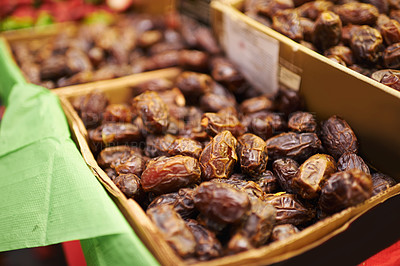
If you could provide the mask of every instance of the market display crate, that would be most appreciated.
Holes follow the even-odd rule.
[[[0,41],[4,43],[6,48],[9,52],[14,61],[18,65],[17,60],[13,53],[12,47],[16,44],[21,43],[28,43],[29,45],[38,47],[42,46],[44,50],[49,49],[43,41],[54,41],[61,33],[67,36],[75,36],[79,34],[80,26],[85,22],[63,22],[49,25],[31,27],[22,29],[5,31],[0,33]],[[175,8],[175,0],[156,0],[158,1],[147,2],[145,1],[140,5],[135,8],[136,14],[144,14],[153,15],[156,17],[171,13]],[[107,16],[103,15],[105,17],[96,19],[108,23],[110,19],[117,21],[128,14],[113,14],[109,13]],[[22,71],[26,81],[34,83],[30,79],[28,74]],[[83,82],[77,82],[77,87],[80,84],[86,84],[90,82],[97,82],[95,81],[87,81]],[[67,86],[70,87],[70,85],[64,85],[58,86],[55,84],[54,89]],[[101,78],[101,80],[107,80],[108,78]],[[79,64],[83,62],[75,62]],[[126,74],[119,76],[127,76]],[[28,66],[25,68],[29,68],[29,64]]]
[[[114,197],[118,205],[137,234],[162,265],[184,265],[185,261],[179,258],[168,245],[138,203],[131,199],[127,199],[124,194],[120,191],[104,171],[98,165],[89,147],[88,140],[88,133],[82,121],[72,106],[71,101],[76,97],[86,95],[94,91],[104,92],[111,103],[128,103],[134,94],[134,86],[156,78],[165,78],[173,80],[179,75],[181,69],[167,69],[153,72],[144,73],[129,77],[122,83],[118,80],[105,81],[95,84],[89,84],[73,90],[67,89],[55,91],[59,96],[74,138],[87,164],[99,180]],[[364,213],[390,198],[400,193],[400,183],[356,206],[348,208],[308,227],[284,241],[278,241],[256,249],[204,262],[199,262],[194,265],[263,265],[283,261],[318,246],[347,229],[351,222]],[[318,105],[308,103],[308,110],[315,113],[320,117],[326,117],[338,113],[348,119],[347,114],[344,110],[350,111],[355,108],[353,103],[345,101],[341,103],[339,109],[334,105],[330,104],[331,98],[322,96],[316,92],[321,86],[317,83],[307,85],[313,88],[301,88],[302,93],[306,99],[317,100]],[[391,100],[399,105],[399,98],[385,92],[373,93],[378,91],[375,89],[363,96],[368,100],[381,102]],[[351,125],[357,124],[356,134],[362,136],[366,134],[363,130],[368,130],[368,126],[362,119],[363,113],[356,113],[352,118]],[[386,163],[379,170],[385,172],[396,172],[399,166]],[[361,147],[373,145],[375,140],[363,138]],[[379,153],[383,160],[388,160],[391,153]],[[391,139],[380,140],[388,146],[397,144],[390,143]],[[387,126],[381,126],[381,131],[386,130]],[[338,87],[339,93],[346,89]],[[384,123],[392,123],[387,118]],[[360,155],[366,157],[365,150]],[[399,175],[393,175],[399,181]],[[361,121],[356,121],[359,117]]]
[[[309,110],[313,110],[319,119],[326,119],[332,114],[337,114],[345,118],[358,134],[361,143],[369,143],[361,146],[361,152],[369,162],[378,169],[383,169],[392,176],[400,177],[400,169],[396,162],[400,155],[400,139],[397,134],[400,130],[400,121],[398,117],[400,110],[400,92],[393,89],[330,60],[247,16],[240,11],[244,3],[244,0],[231,0],[227,1],[215,1],[211,2],[212,14],[212,26],[220,43],[230,60],[234,62],[249,80],[256,86],[268,93],[275,93],[279,84],[300,92],[304,97]]]

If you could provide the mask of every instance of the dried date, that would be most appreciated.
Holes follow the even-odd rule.
[[[392,69],[399,68],[400,66],[400,43],[395,43],[395,44],[388,46],[384,51],[383,55],[383,59],[385,67],[390,68],[394,68]]]
[[[315,216],[315,210],[307,206],[300,201],[294,194],[283,193],[279,193],[268,196],[265,201],[275,207],[277,211],[276,216],[276,225],[286,224],[301,225],[306,223],[312,220]]]
[[[130,155],[135,154],[141,155],[143,154],[142,149],[123,145],[122,146],[118,146],[108,147],[102,150],[97,158],[97,161],[100,167],[105,168],[110,167],[111,164],[119,159],[130,156]]]
[[[207,93],[212,92],[213,82],[212,78],[208,75],[194,72],[185,71],[178,76],[176,81],[176,85],[188,99],[195,98]]]
[[[230,131],[223,131],[215,136],[211,141],[203,150],[199,158],[200,164],[202,171],[202,180],[209,180],[215,178],[228,178],[232,174],[234,165],[237,161],[237,156],[236,151],[237,141]]]
[[[205,130],[210,136],[214,136],[219,133],[228,130],[236,137],[242,135],[245,131],[243,126],[238,119],[238,118],[231,114],[213,113],[204,113],[201,122],[202,126]]]
[[[248,99],[244,101],[240,104],[240,109],[242,113],[247,114],[256,113],[262,111],[270,111],[274,108],[274,104],[272,100],[265,96],[258,96],[260,97],[256,97]]]
[[[180,188],[190,186],[188,185],[199,183],[201,172],[199,163],[196,159],[191,157],[178,155],[173,157],[159,157],[148,162],[146,168],[143,172],[141,177],[142,187],[146,192],[150,191],[158,194],[176,191]]]
[[[335,161],[331,156],[324,154],[315,154],[309,158],[300,166],[296,175],[292,180],[292,184],[296,191],[302,198],[307,199],[313,199],[318,197],[321,190],[321,188],[330,175],[334,173],[337,169]]]
[[[278,225],[273,228],[271,236],[271,241],[277,241],[286,239],[291,236],[299,232],[300,232],[298,228],[291,224],[280,224],[282,225]]]
[[[337,45],[337,46],[332,47],[325,51],[324,54],[325,56],[329,56],[333,55],[337,56],[344,61],[347,66],[353,65],[355,61],[353,54],[350,48],[346,46],[341,45]]]
[[[268,170],[264,172],[258,177],[257,176],[256,185],[257,183],[264,193],[273,193],[277,192],[280,188],[279,182],[278,179],[271,171]]]
[[[397,182],[391,177],[381,173],[375,173],[373,174],[372,175],[372,196],[374,196],[380,193],[381,192],[386,190],[395,185]]]
[[[298,132],[316,132],[317,126],[317,122],[313,114],[306,112],[294,112],[296,113],[292,113],[289,117],[288,124],[288,128],[293,131]]]
[[[300,16],[303,17],[310,19],[314,21],[320,16],[320,14],[326,11],[330,11],[333,7],[333,3],[329,1],[311,1],[306,3],[305,3],[297,8],[298,11]]]
[[[225,223],[236,223],[247,218],[251,206],[249,199],[246,193],[235,189],[227,184],[208,182],[202,182],[196,190],[194,196],[194,202],[197,209],[204,215],[215,221]]]
[[[261,175],[266,169],[267,164],[268,160],[268,153],[265,141],[259,137],[251,133],[247,133],[238,138],[239,145],[238,154],[239,159],[242,172],[251,176],[254,177]]]
[[[139,203],[143,200],[144,196],[144,192],[141,186],[140,179],[134,174],[129,174],[131,173],[127,174],[121,174],[115,177],[113,181],[118,188],[122,191],[127,198],[132,198],[139,202]]]
[[[251,249],[259,247],[267,242],[270,236],[273,227],[275,223],[276,215],[276,210],[273,206],[262,201],[257,199],[251,199],[251,208],[250,213],[246,221],[241,224],[235,231],[232,237],[228,243],[228,249],[227,247],[229,253],[236,253]]]
[[[106,97],[103,93],[94,91],[94,92],[87,94],[87,95],[75,98],[72,102],[73,107],[77,111],[83,122],[86,128],[91,128],[95,127],[99,125],[102,119],[102,115],[108,103],[108,99]]]
[[[345,120],[335,115],[322,123],[321,130],[321,138],[323,145],[330,155],[337,159],[345,152],[357,153],[358,149],[358,141],[356,136],[351,128]]]
[[[277,113],[267,112],[262,111],[262,112],[255,113],[245,116],[243,120],[243,124],[247,127],[247,130],[264,139],[265,140],[278,133],[282,132],[287,129],[287,124],[285,120],[282,115]]]
[[[142,135],[138,127],[132,124],[126,123],[107,123],[102,125],[95,129],[88,131],[89,137],[96,150],[100,147],[104,146],[126,144],[139,141],[142,139]]]
[[[349,207],[354,206],[362,202],[371,197],[372,193],[372,180],[370,175],[357,169],[349,170],[332,174],[325,184],[321,191],[321,195],[319,201],[319,206],[322,211],[329,214],[337,212]]]
[[[368,174],[370,174],[370,172],[369,168],[362,158],[359,156],[353,153],[345,153],[338,159],[338,163],[337,165],[338,171],[344,171],[352,169],[358,169]]]
[[[364,25],[365,26],[360,26],[355,28],[351,30],[350,46],[356,59],[361,63],[370,64],[374,64],[378,63],[382,56],[382,53],[384,49],[382,36],[378,30],[368,26]]]
[[[222,246],[220,242],[214,233],[205,227],[201,225],[195,220],[190,219],[186,221],[186,223],[195,238],[196,244],[195,252],[196,258],[202,261],[208,260],[222,256]]]
[[[326,11],[321,13],[315,23],[314,29],[314,33],[312,37],[313,43],[317,49],[323,51],[338,44],[341,39],[342,27],[342,23],[338,15],[330,11]]]
[[[110,122],[123,122],[128,123],[132,122],[133,116],[133,115],[129,106],[125,104],[111,104],[106,107],[106,108],[103,114],[103,121]]]
[[[214,59],[210,62],[211,68],[211,74],[215,81],[219,82],[225,86],[231,91],[236,92],[239,87],[242,86],[245,81],[245,79],[243,76],[231,62],[225,58],[219,57]]]
[[[119,174],[134,174],[137,176],[141,176],[142,173],[145,167],[145,161],[142,157],[141,155],[135,154],[131,154],[133,155],[123,157],[112,162],[110,166],[112,168]]]
[[[183,258],[192,256],[195,252],[196,246],[196,242],[195,238],[183,219],[174,211],[173,206],[167,205],[159,205],[161,206],[154,207],[148,210],[147,214],[152,221],[158,228],[163,237],[166,241],[177,253],[177,254]]]
[[[296,41],[299,41],[303,39],[303,31],[300,22],[300,17],[297,10],[293,9],[287,9],[285,10],[281,10],[275,13],[275,14],[272,18],[273,23],[272,26],[273,29],[292,39]]]
[[[143,122],[145,129],[150,133],[162,133],[168,128],[169,120],[168,121],[169,115],[168,108],[167,106],[156,92],[151,91],[147,91],[135,97],[132,102],[133,106],[137,113],[141,118]]]
[[[374,25],[379,15],[378,9],[374,6],[370,4],[361,3],[357,2],[352,2],[341,5],[335,7],[335,11],[339,16],[344,25],[350,24],[357,25]]]
[[[400,42],[400,23],[395,20],[391,19],[386,23],[381,26],[380,29],[381,34],[387,45],[389,46],[396,43]]]
[[[291,193],[294,192],[292,182],[293,178],[296,176],[299,166],[297,162],[292,159],[288,158],[282,158],[284,159],[279,159],[274,161],[272,165],[273,171],[281,188],[282,188],[286,191]]]
[[[318,137],[315,133],[299,133],[289,132],[287,133],[282,133],[269,139],[266,141],[268,152],[269,157],[274,160],[274,159],[286,157],[301,161],[304,160],[317,151],[321,147],[321,142]]]

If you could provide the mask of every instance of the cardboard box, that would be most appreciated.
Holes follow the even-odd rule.
[[[231,60],[237,62],[243,73],[254,72],[254,69],[243,68],[242,62],[251,61],[248,65],[257,64],[261,66],[273,64],[264,61],[269,59],[278,61],[277,70],[279,83],[296,90],[300,90],[306,101],[308,109],[315,113],[319,119],[326,119],[332,114],[336,114],[344,118],[352,127],[356,133],[361,145],[360,152],[370,164],[392,176],[400,178],[400,166],[397,162],[400,157],[400,138],[398,134],[400,130],[400,92],[336,63],[317,53],[295,42],[283,35],[250,18],[239,11],[244,1],[240,0],[212,1],[212,16],[213,28],[222,46]],[[278,45],[279,51],[278,59],[273,58],[273,55],[265,54],[264,48],[267,44],[273,47]],[[247,38],[252,44],[259,43],[264,46],[253,45],[251,50],[247,49],[248,43],[234,36],[239,32],[246,32]],[[249,74],[253,80],[266,75],[270,72],[260,68],[258,72]],[[266,92],[274,92],[270,87]],[[235,50],[238,46],[241,50]]]
[[[155,227],[138,204],[134,201],[125,197],[106,174],[98,165],[88,146],[88,135],[83,123],[69,101],[75,97],[87,94],[94,90],[102,91],[107,95],[111,103],[127,103],[133,95],[132,86],[151,79],[161,77],[173,80],[180,73],[180,69],[167,69],[144,73],[128,77],[121,83],[121,80],[101,81],[95,85],[91,84],[83,85],[78,89],[66,89],[54,91],[59,95],[62,106],[65,112],[74,138],[85,160],[92,171],[100,181],[112,195],[128,221],[141,239],[162,265],[185,265],[184,261],[177,257],[172,250],[162,238]],[[288,259],[320,245],[331,238],[336,236],[347,229],[354,220],[367,211],[390,198],[400,193],[400,184],[397,185],[357,206],[349,208],[315,224],[294,235],[285,241],[280,241],[249,251],[205,262],[194,264],[199,265],[264,265],[278,262]],[[330,105],[324,105],[323,116],[329,116],[334,114],[336,109],[330,110]],[[311,90],[302,93],[311,99],[321,97],[318,93],[314,96],[307,94],[315,92]],[[348,106],[344,104],[343,108],[353,108],[353,104]],[[330,99],[322,97],[319,101],[327,101]],[[365,140],[361,145],[370,145]],[[315,112],[316,110],[310,107],[310,111]],[[389,171],[385,168],[381,168],[384,172]],[[364,97],[377,97],[373,95]],[[356,130],[358,134],[363,133]],[[388,155],[383,153],[383,157]]]

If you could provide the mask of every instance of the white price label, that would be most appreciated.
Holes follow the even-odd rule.
[[[278,69],[279,47],[279,42],[254,28],[243,21],[225,14],[224,19],[224,36],[223,43],[227,55],[230,60],[235,63],[247,80],[257,89],[267,94],[274,94],[278,89]]]

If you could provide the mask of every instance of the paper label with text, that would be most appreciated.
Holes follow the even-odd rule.
[[[228,58],[235,64],[236,64],[242,73],[251,84],[257,89],[267,94],[274,94],[278,89],[278,69],[279,47],[279,41],[276,40],[259,31],[246,23],[236,18],[225,15],[224,18],[224,35],[223,44]]]

